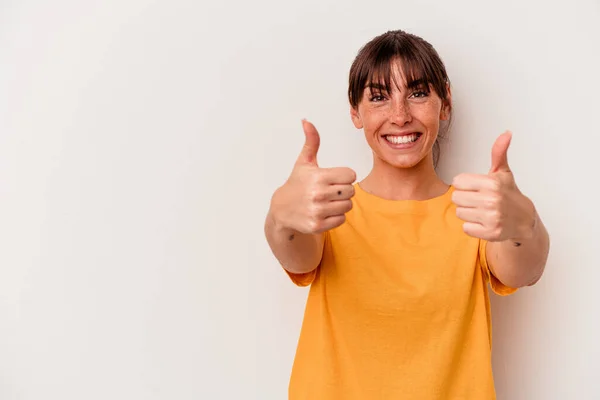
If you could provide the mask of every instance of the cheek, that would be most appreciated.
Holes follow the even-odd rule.
[[[386,113],[382,110],[369,110],[363,114],[362,120],[364,125],[365,132],[371,132],[380,128],[387,119]]]
[[[428,128],[427,129],[434,132],[429,133],[437,133],[440,123],[440,118],[441,114],[440,113],[441,107],[437,105],[429,105],[428,107],[424,107],[417,112],[419,121]]]

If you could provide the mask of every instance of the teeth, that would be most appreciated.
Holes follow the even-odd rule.
[[[412,134],[408,135],[400,136],[395,136],[389,135],[385,136],[386,140],[387,140],[392,143],[396,144],[400,144],[411,143],[417,140],[418,137],[417,134]]]

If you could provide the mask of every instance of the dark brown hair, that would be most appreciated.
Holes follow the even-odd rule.
[[[353,108],[357,108],[367,85],[374,83],[381,85],[387,93],[391,92],[392,84],[399,84],[392,81],[393,63],[400,61],[405,78],[407,87],[411,87],[417,82],[422,83],[425,89],[432,88],[441,99],[443,106],[450,105],[447,87],[450,83],[445,67],[437,52],[430,43],[415,35],[399,30],[394,30],[385,33],[374,38],[360,49],[350,69],[348,93],[349,101]],[[438,140],[444,137],[440,131],[433,148],[434,165],[437,165],[439,157],[439,145]],[[443,133],[446,134],[449,127],[449,123]]]

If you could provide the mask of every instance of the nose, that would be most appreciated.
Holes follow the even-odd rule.
[[[390,122],[391,122],[397,125],[402,126],[412,121],[412,117],[410,107],[408,103],[407,99],[402,99],[391,103],[392,109],[390,113]]]

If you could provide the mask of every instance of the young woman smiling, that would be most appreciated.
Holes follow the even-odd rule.
[[[373,154],[373,168],[366,178],[358,183],[351,168],[319,168],[317,161],[319,134],[311,122],[303,121],[306,142],[288,180],[273,195],[264,230],[272,251],[294,283],[302,286],[311,285],[289,387],[290,400],[355,399],[495,399],[491,361],[491,320],[488,287],[500,295],[509,295],[521,287],[534,284],[542,275],[549,250],[549,236],[531,200],[519,191],[506,157],[512,133],[500,134],[491,151],[491,169],[487,175],[461,174],[449,184],[440,179],[435,169],[440,131],[448,125],[452,110],[451,86],[443,63],[434,48],[421,38],[402,31],[390,31],[373,39],[360,50],[350,69],[348,92],[352,122],[363,131]]]

